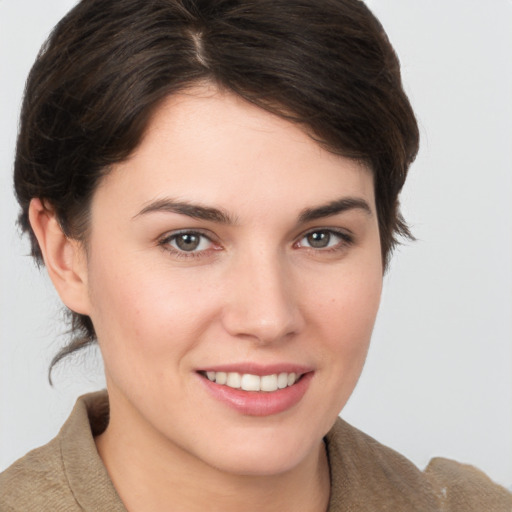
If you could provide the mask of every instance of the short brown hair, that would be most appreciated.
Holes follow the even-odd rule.
[[[398,59],[380,23],[361,0],[83,0],[60,21],[41,50],[28,78],[22,109],[14,172],[15,191],[21,207],[19,223],[31,238],[33,256],[41,263],[41,252],[28,220],[28,206],[34,196],[45,200],[54,209],[66,235],[81,240],[86,239],[90,201],[98,182],[114,164],[127,158],[138,145],[153,112],[166,97],[201,81],[212,82],[271,112],[304,126],[310,134],[330,151],[366,162],[373,173],[383,262],[385,267],[398,236],[411,236],[399,212],[398,196],[418,148],[418,131],[416,119],[402,87]],[[74,340],[55,357],[52,365],[70,352],[96,341],[90,317],[71,313]]]

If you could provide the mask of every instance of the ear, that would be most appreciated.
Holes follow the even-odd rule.
[[[68,308],[77,313],[88,315],[90,310],[87,280],[87,264],[85,252],[80,242],[67,237],[63,231],[53,209],[38,198],[33,198],[29,207],[29,218],[31,226],[38,241],[48,273],[61,299]]]

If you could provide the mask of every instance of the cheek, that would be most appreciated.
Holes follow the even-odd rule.
[[[143,363],[144,359],[159,359],[167,350],[171,342],[175,353],[193,343],[201,326],[197,319],[210,317],[208,309],[217,302],[210,299],[211,292],[202,288],[195,283],[191,285],[186,276],[170,272],[165,266],[158,267],[145,264],[144,259],[124,257],[109,257],[105,250],[100,258],[92,259],[90,266],[89,294],[93,307],[91,318],[95,327],[99,342],[106,359],[109,353],[115,354],[116,359],[137,355],[137,363]]]
[[[309,350],[313,350],[318,364],[318,386],[314,399],[315,403],[320,404],[324,411],[321,424],[322,432],[326,433],[331,427],[336,417],[346,404],[356,385],[364,365],[379,304],[382,285],[382,276],[379,265],[371,266],[363,265],[359,268],[351,267],[332,274],[330,280],[326,279],[322,282],[317,282],[316,291],[316,299],[311,301],[309,324],[312,329],[307,337]]]
[[[382,275],[377,265],[369,268],[352,269],[350,273],[343,274],[324,287],[324,292],[317,295],[315,314],[317,318],[316,324],[323,333],[322,337],[327,346],[323,356],[332,358],[330,364],[343,368],[338,375],[350,380],[357,379],[364,363],[379,306],[382,287]]]

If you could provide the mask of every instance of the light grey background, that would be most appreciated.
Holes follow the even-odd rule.
[[[358,427],[407,456],[422,468],[432,456],[442,455],[476,465],[502,484],[512,485],[512,27],[512,4],[511,0],[367,0],[384,25],[402,61],[404,81],[421,125],[422,147],[403,194],[403,209],[419,241],[398,250],[386,279],[383,300],[370,353],[361,381],[342,415]],[[69,0],[0,0],[0,274],[0,471],[31,448],[46,442],[56,434],[79,394],[102,386],[101,362],[95,353],[67,362],[57,371],[53,390],[46,381],[47,364],[65,338],[55,336],[64,329],[60,320],[59,303],[43,271],[36,270],[31,262],[26,241],[20,241],[14,225],[17,211],[11,188],[11,172],[18,113],[24,81],[37,50],[55,22],[74,4]]]

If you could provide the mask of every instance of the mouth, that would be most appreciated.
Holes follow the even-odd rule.
[[[241,414],[251,416],[269,416],[291,410],[301,402],[311,383],[315,373],[314,369],[289,365],[279,365],[275,367],[259,367],[249,364],[236,367],[225,366],[220,368],[196,371],[210,396],[216,400]]]
[[[258,375],[246,373],[215,371],[198,372],[212,382],[222,386],[226,386],[235,389],[240,389],[244,391],[261,392],[271,393],[294,385],[302,378],[304,374],[293,372],[287,372],[275,373],[267,375]]]

